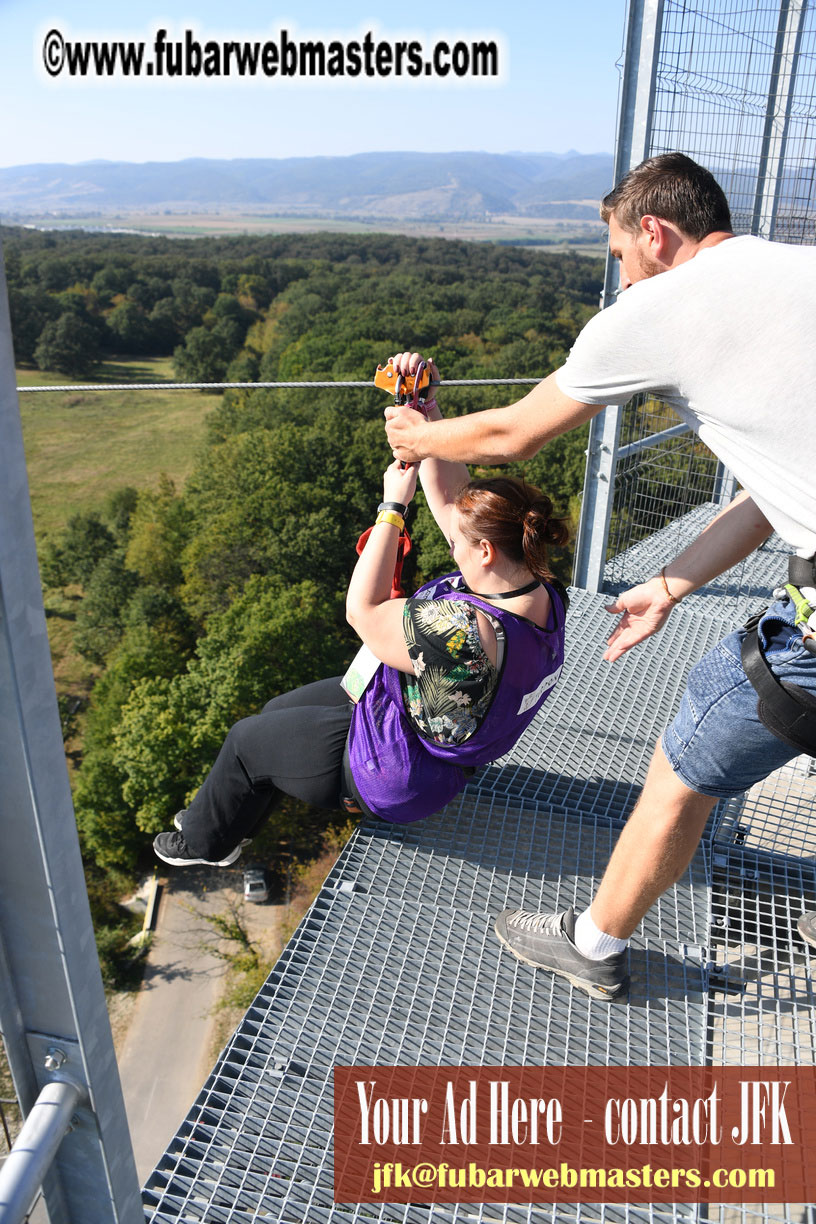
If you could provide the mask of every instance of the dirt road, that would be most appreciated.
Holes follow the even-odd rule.
[[[213,1012],[222,994],[226,964],[206,948],[213,943],[213,930],[200,913],[226,913],[229,904],[241,900],[244,859],[231,868],[166,869],[154,935],[146,965],[143,985],[129,1014],[124,1038],[117,1040],[118,1060],[138,1174],[142,1185],[154,1168],[203,1085],[214,1063],[216,1024]],[[250,937],[265,958],[279,948],[279,932],[288,910],[281,904],[242,905],[241,919]],[[222,1032],[219,1043],[227,1039]]]
[[[142,1184],[161,1156],[211,1070],[213,1021],[212,1010],[217,1002],[226,966],[203,946],[210,933],[209,925],[187,907],[213,912],[224,908],[226,887],[234,893],[241,880],[240,871],[224,872],[203,868],[170,873],[160,901],[157,924],[142,985],[119,1057],[120,1072],[139,1176]]]

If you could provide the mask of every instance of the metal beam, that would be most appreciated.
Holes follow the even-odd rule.
[[[729,504],[736,497],[738,490],[738,483],[736,477],[732,471],[725,466],[722,462],[718,461],[715,476],[712,497],[713,501],[723,507]]]
[[[675,437],[682,436],[689,432],[691,427],[685,423],[681,423],[637,440],[617,449],[617,460],[622,459]]]
[[[615,158],[615,183],[629,170],[650,154],[653,105],[656,85],[658,52],[663,19],[664,0],[630,0],[627,23],[627,34],[623,76],[621,88]]]
[[[615,184],[632,168],[646,158],[650,153],[652,112],[656,81],[658,52],[663,15],[663,0],[629,0],[624,67],[620,96],[614,177]],[[574,585],[593,592],[601,590],[612,509],[622,407],[606,408],[591,421],[580,523],[576,545],[573,578]],[[604,287],[601,297],[602,309],[614,305],[619,281],[616,263],[607,252]]]
[[[80,1086],[89,1103],[76,1109],[76,1124],[61,1144],[44,1188],[51,1224],[142,1224],[144,1219],[95,944],[64,755],[40,585],[16,389],[7,294],[0,247],[0,778],[0,838],[4,852],[0,856],[0,1026],[23,1114],[29,1114],[42,1087],[67,1076]]]
[[[781,0],[770,79],[768,101],[766,110],[752,220],[751,232],[769,240],[774,238],[783,183],[786,146],[804,22],[808,0]]]

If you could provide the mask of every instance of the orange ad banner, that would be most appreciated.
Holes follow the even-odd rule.
[[[334,1071],[335,1131],[335,1202],[453,1203],[462,1202],[521,1203],[540,1202],[647,1203],[651,1202],[806,1203],[816,1201],[816,1068],[810,1067],[337,1067]]]

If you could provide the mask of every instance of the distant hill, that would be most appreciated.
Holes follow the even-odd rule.
[[[61,211],[102,212],[140,209],[199,211],[214,208],[252,210],[318,216],[452,220],[480,219],[487,214],[580,219],[597,219],[597,200],[612,187],[612,154],[491,154],[461,153],[387,153],[334,157],[216,160],[195,158],[173,163],[88,162],[79,164],[37,164],[0,169],[0,211],[4,216]]]

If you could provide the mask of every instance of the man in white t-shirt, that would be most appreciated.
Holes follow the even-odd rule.
[[[738,478],[744,490],[681,555],[667,562],[658,575],[619,596],[609,610],[621,614],[603,657],[611,661],[662,627],[677,602],[751,553],[775,528],[801,558],[816,553],[816,349],[811,334],[816,312],[816,250],[733,236],[727,200],[711,174],[680,153],[649,159],[628,174],[602,204],[611,250],[620,263],[622,293],[614,307],[600,313],[582,330],[565,364],[514,405],[430,424],[408,409],[388,409],[387,430],[395,456],[408,462],[429,456],[488,464],[529,457],[553,438],[591,419],[605,404],[623,404],[636,392],[649,392],[669,403]],[[592,906],[576,919],[572,910],[553,915],[508,910],[496,920],[499,939],[524,962],[561,974],[595,997],[611,1000],[625,994],[624,948],[649,907],[687,869],[715,801],[741,792],[803,750],[770,731],[757,715],[757,695],[742,669],[742,631],[728,636],[692,670],[678,716],[658,743],[639,802],[623,830]],[[790,600],[771,605],[758,628],[764,657],[779,681],[797,686],[799,699],[816,707],[816,656],[806,648]],[[420,355],[405,353],[393,359],[403,374],[415,369]]]

